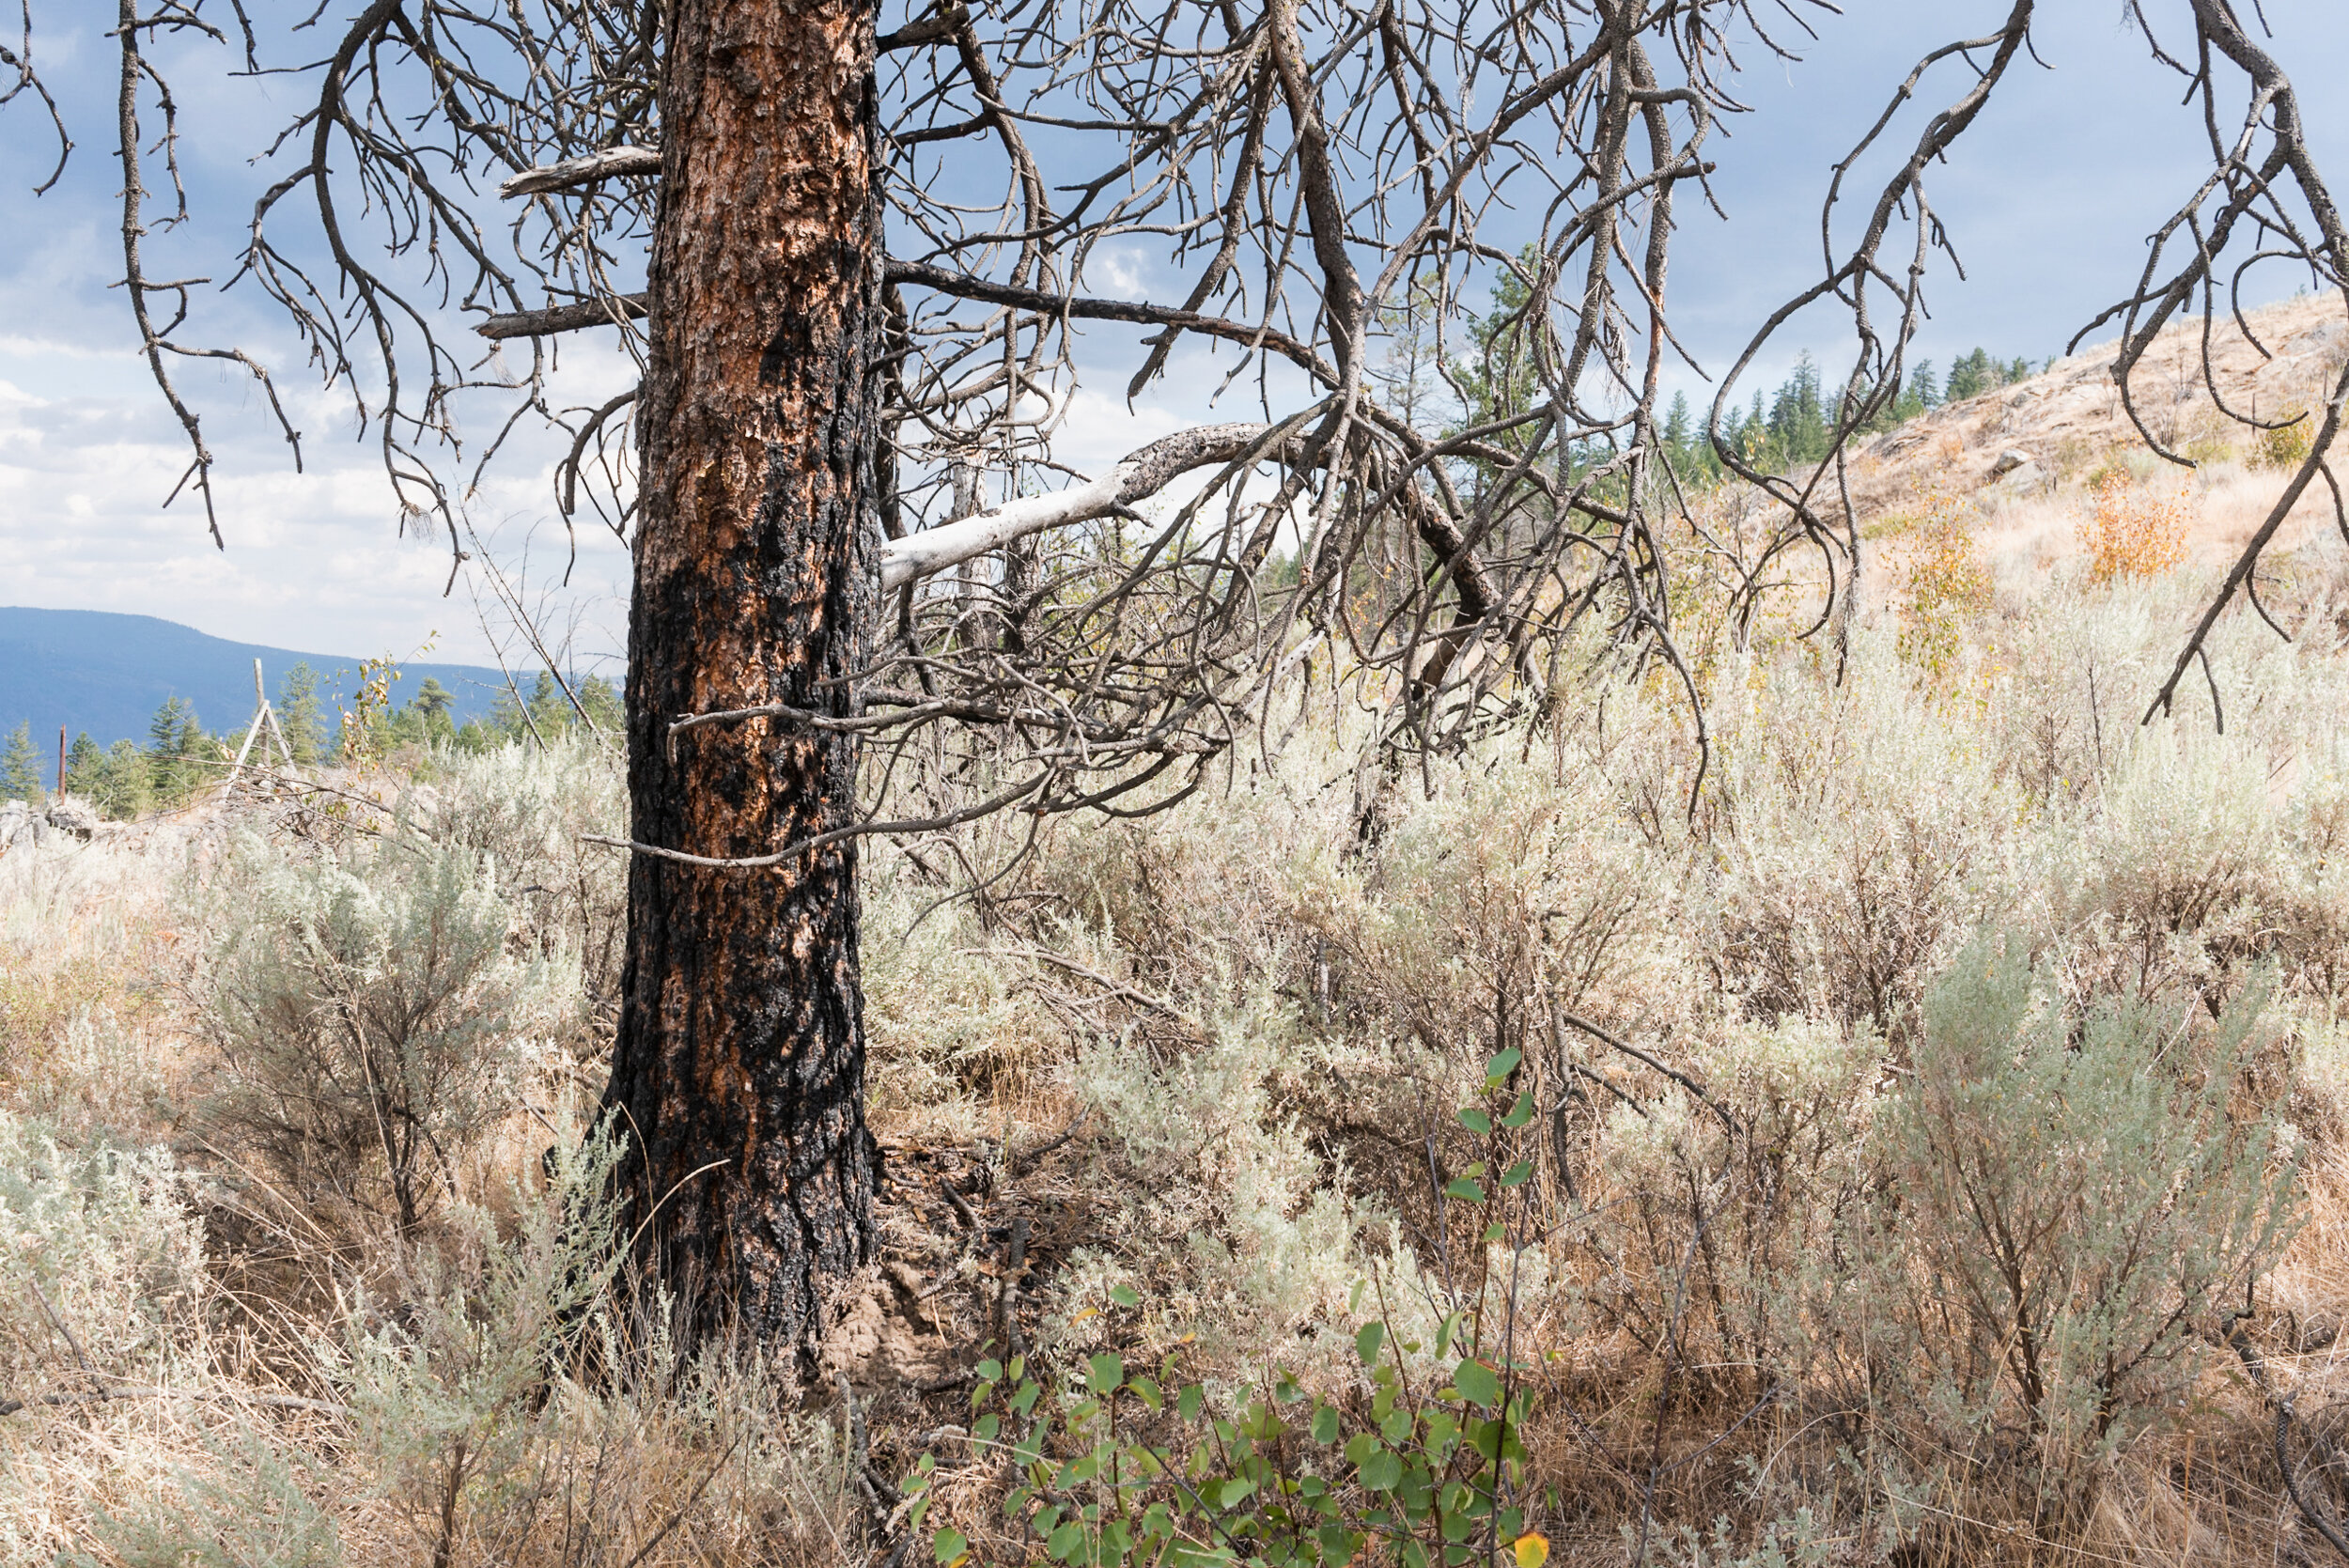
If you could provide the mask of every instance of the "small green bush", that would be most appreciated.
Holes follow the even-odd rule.
[[[588,1016],[606,1027],[616,1016],[624,946],[628,857],[581,840],[582,832],[612,833],[627,823],[628,810],[622,762],[616,751],[573,735],[542,748],[517,742],[474,755],[447,747],[435,753],[431,787],[437,800],[416,808],[422,828],[443,847],[466,852],[499,875],[499,892],[513,912],[516,937],[543,957],[577,962]]]
[[[2315,422],[2306,410],[2295,410],[2279,416],[2283,422],[2274,427],[2259,429],[2254,433],[2254,451],[2260,466],[2278,470],[2296,469],[2307,458],[2313,444]]]
[[[600,1131],[580,1145],[556,1144],[544,1190],[516,1194],[516,1223],[503,1230],[483,1211],[468,1209],[456,1216],[453,1243],[437,1253],[419,1251],[395,1302],[359,1301],[349,1322],[339,1378],[348,1388],[358,1441],[379,1490],[446,1561],[460,1533],[523,1534],[548,1498],[518,1482],[548,1445],[539,1413],[552,1389],[582,1374],[582,1359],[611,1335],[610,1296],[621,1262],[614,1174],[622,1142]]]
[[[95,1514],[91,1529],[103,1554],[74,1552],[61,1560],[71,1568],[333,1568],[344,1560],[343,1543],[335,1522],[311,1497],[315,1466],[262,1431],[247,1429],[226,1440],[207,1442],[203,1464],[180,1467],[133,1506]]]
[[[1286,1370],[1218,1401],[1169,1354],[1153,1372],[1133,1371],[1113,1350],[1092,1355],[1072,1386],[1051,1389],[1022,1357],[980,1363],[968,1439],[975,1454],[1007,1462],[1016,1478],[1002,1504],[1020,1541],[1040,1540],[1051,1561],[1093,1565],[1276,1565],[1396,1563],[1417,1568],[1507,1557],[1524,1568],[1539,1568],[1548,1555],[1548,1538],[1528,1529],[1525,1429],[1530,1401],[1515,1341],[1517,1268],[1493,1266],[1496,1248],[1505,1260],[1510,1228],[1498,1216],[1522,1203],[1533,1166],[1522,1159],[1495,1173],[1508,1135],[1533,1120],[1533,1095],[1505,1092],[1522,1059],[1513,1048],[1486,1064],[1478,1102],[1460,1108],[1456,1119],[1491,1154],[1449,1182],[1439,1201],[1466,1236],[1483,1231],[1485,1267],[1423,1342],[1383,1316],[1362,1323],[1354,1336],[1355,1376],[1340,1376],[1337,1397],[1315,1394]],[[904,1489],[917,1499],[909,1528],[924,1529],[941,1461],[926,1453]],[[939,1528],[929,1538],[941,1568],[971,1561],[974,1544],[961,1528]],[[1140,1295],[1122,1285],[1110,1292],[1113,1308],[1139,1308]]]

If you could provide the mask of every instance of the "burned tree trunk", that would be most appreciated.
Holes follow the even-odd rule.
[[[627,694],[633,836],[642,845],[712,858],[761,856],[845,823],[853,810],[854,750],[847,738],[771,717],[669,733],[675,716],[778,703],[845,717],[872,622],[878,542],[875,357],[879,336],[872,9],[868,0],[680,0],[674,8],[662,88],[663,163],[649,282],[650,352],[640,413],[643,463]],[[706,867],[639,851],[632,862],[623,1003],[608,1098],[633,1147],[628,1177],[644,1255],[692,1294],[696,1334],[730,1321],[763,1343],[805,1349],[822,1330],[829,1290],[870,1251],[875,1152],[864,1124],[855,846],[852,839],[760,869]]]

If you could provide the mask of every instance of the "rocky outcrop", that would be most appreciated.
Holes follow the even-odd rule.
[[[69,797],[60,797],[50,805],[46,815],[47,826],[85,842],[96,836],[103,823],[96,810],[87,803]]]

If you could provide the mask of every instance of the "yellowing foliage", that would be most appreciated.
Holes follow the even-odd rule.
[[[1961,647],[1966,624],[1989,607],[1993,594],[1992,575],[1974,536],[1972,504],[1937,489],[1925,496],[1904,564],[1901,645],[1903,657],[1937,674],[1947,669]]]
[[[2116,467],[2102,472],[2091,484],[2092,510],[2079,523],[2078,539],[2089,558],[2091,581],[2101,585],[2121,579],[2152,579],[2165,574],[2184,560],[2185,536],[2191,516],[2189,500],[2183,489],[2166,501],[2139,487],[2126,470]]]

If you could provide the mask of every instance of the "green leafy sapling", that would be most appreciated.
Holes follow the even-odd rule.
[[[1056,1387],[1024,1358],[979,1362],[969,1438],[973,1451],[1012,1472],[1001,1507],[1019,1541],[1041,1541],[1050,1560],[1090,1568],[1185,1568],[1214,1563],[1260,1568],[1373,1562],[1443,1568],[1509,1553],[1520,1568],[1541,1568],[1548,1541],[1526,1526],[1523,1430],[1531,1401],[1509,1350],[1513,1282],[1486,1265],[1425,1342],[1400,1337],[1386,1315],[1359,1325],[1351,1387],[1331,1397],[1312,1391],[1283,1368],[1221,1400],[1172,1353],[1142,1371],[1112,1351],[1091,1356],[1081,1378]],[[1487,1064],[1482,1102],[1460,1108],[1457,1120],[1485,1141],[1488,1155],[1448,1184],[1440,1200],[1449,1211],[1485,1215],[1486,1254],[1508,1234],[1499,1210],[1532,1176],[1530,1161],[1514,1161],[1486,1188],[1501,1134],[1527,1126],[1535,1110],[1531,1094],[1501,1093],[1521,1057],[1513,1048]],[[907,1482],[910,1529],[925,1530],[946,1464],[926,1453]],[[962,1529],[941,1526],[928,1533],[939,1568],[986,1562],[988,1546]],[[1113,1309],[1140,1308],[1140,1294],[1122,1284],[1109,1293]]]

